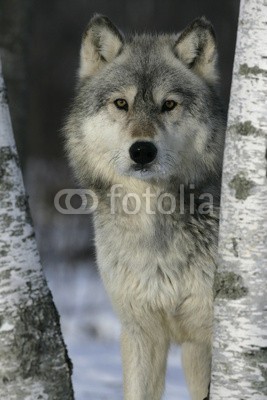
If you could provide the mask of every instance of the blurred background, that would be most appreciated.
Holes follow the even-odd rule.
[[[91,219],[86,215],[61,215],[54,207],[54,197],[59,189],[76,187],[64,156],[62,136],[60,132],[73,95],[78,65],[81,35],[90,17],[96,12],[105,14],[124,32],[152,31],[178,32],[195,18],[204,15],[213,23],[217,36],[221,77],[221,93],[226,106],[229,99],[239,6],[239,0],[216,1],[212,0],[164,0],[112,0],[0,0],[0,51],[9,98],[9,104],[15,137],[22,165],[25,184],[28,194],[43,266],[57,306],[61,315],[62,328],[74,366],[74,388],[77,400],[122,400],[121,371],[118,339],[120,326],[112,311],[97,273]],[[179,350],[173,349],[170,356],[167,382],[166,399],[188,399],[180,365]]]

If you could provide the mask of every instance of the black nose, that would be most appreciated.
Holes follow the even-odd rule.
[[[136,163],[144,165],[152,162],[156,157],[157,153],[157,149],[155,145],[151,142],[143,142],[139,141],[141,142],[136,142],[130,147],[129,151],[131,159]]]

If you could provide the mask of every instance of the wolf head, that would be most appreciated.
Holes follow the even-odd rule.
[[[189,183],[200,184],[213,176],[219,175],[223,148],[224,116],[217,94],[217,54],[215,36],[212,26],[205,18],[196,19],[181,34],[163,35],[136,35],[126,38],[106,17],[97,15],[90,22],[83,36],[80,57],[80,64],[76,98],[66,125],[66,146],[69,157],[78,178],[83,185],[111,184],[121,182],[127,179],[142,181]]]

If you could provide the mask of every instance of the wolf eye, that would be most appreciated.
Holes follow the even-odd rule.
[[[124,99],[116,99],[114,102],[115,105],[118,109],[128,111],[128,104],[126,100]]]
[[[177,103],[173,100],[168,100],[164,102],[162,106],[162,110],[160,111],[165,112],[170,111],[174,109],[176,107]]]

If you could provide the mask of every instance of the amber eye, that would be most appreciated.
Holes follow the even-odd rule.
[[[165,112],[173,110],[176,107],[177,103],[173,100],[168,100],[164,102],[162,108],[162,112]]]
[[[115,105],[118,109],[128,111],[128,104],[126,100],[124,99],[116,99],[114,102]]]

